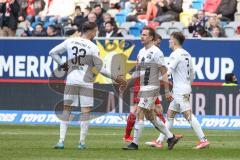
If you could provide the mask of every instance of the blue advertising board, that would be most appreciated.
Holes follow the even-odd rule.
[[[23,124],[46,125],[54,125],[59,124],[60,120],[56,115],[54,112],[48,111],[42,112],[44,111],[13,111],[1,110],[0,113],[0,124]],[[203,129],[217,129],[240,130],[240,117],[238,116],[197,116],[197,117]],[[126,125],[127,115],[127,114],[108,113],[106,114],[102,114],[95,117],[90,120],[90,125],[95,126],[111,126],[122,127]],[[182,116],[180,117],[176,117],[174,121],[174,128],[190,128],[190,126],[187,120],[185,120]],[[70,122],[71,125],[80,125],[79,121],[75,120]],[[145,121],[145,125],[148,127],[152,127],[152,126],[149,121]],[[76,112],[75,116],[78,116]]]
[[[47,80],[54,68],[57,68],[57,64],[53,62],[51,57],[48,54],[51,49],[56,45],[62,42],[65,39],[29,39],[25,38],[23,39],[0,39],[0,79],[20,79],[41,80]],[[240,40],[233,40],[223,39],[219,40],[207,39],[187,39],[184,45],[184,48],[191,53],[196,74],[195,82],[211,82],[209,83],[223,82],[226,73],[233,72],[240,78],[240,73],[238,69],[240,65],[240,54],[238,53],[240,50]],[[141,49],[142,45],[140,40],[127,40],[96,40],[101,52],[107,53],[114,52],[124,52],[131,48],[129,56],[129,60],[135,60],[140,49]],[[170,56],[171,51],[168,46],[168,40],[164,39],[161,44],[161,48],[166,57]]]

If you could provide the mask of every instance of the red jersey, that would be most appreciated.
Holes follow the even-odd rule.
[[[140,78],[136,78],[134,82],[133,91],[134,92],[133,103],[139,103],[140,99],[138,96],[138,93],[140,89]],[[155,102],[156,105],[161,104],[161,102],[159,98],[157,98]]]

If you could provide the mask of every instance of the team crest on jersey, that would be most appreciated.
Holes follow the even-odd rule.
[[[149,59],[153,58],[152,57],[152,54],[148,54],[147,57]]]

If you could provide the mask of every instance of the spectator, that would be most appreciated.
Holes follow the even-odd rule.
[[[60,36],[58,32],[58,28],[54,25],[49,25],[47,29],[47,36],[50,37],[55,37]]]
[[[97,15],[93,12],[92,12],[88,14],[87,20],[90,22],[96,22],[97,20]]]
[[[188,27],[189,33],[193,33],[194,38],[196,35],[195,35],[197,31],[197,27],[202,26],[204,28],[205,28],[207,21],[207,17],[205,16],[205,12],[203,10],[199,10],[196,16],[195,14],[192,19],[192,23],[191,21]]]
[[[103,20],[104,22],[100,25],[99,30],[99,32],[104,32],[105,30],[105,25],[107,22],[111,22],[114,26],[116,29],[117,27],[116,23],[114,19],[114,17],[113,19],[109,13],[104,13],[103,16]]]
[[[46,23],[45,25],[51,24],[62,23],[65,21],[67,21],[68,17],[74,13],[75,4],[74,0],[49,0],[45,1],[47,2],[45,6],[44,10],[39,13],[40,19]]]
[[[43,10],[45,6],[45,4],[44,0],[18,0],[20,7],[19,21],[21,21],[28,20],[31,24],[34,20],[34,17],[39,14],[39,12]]]
[[[213,26],[212,34],[211,32],[212,37],[217,38],[221,37],[225,37],[225,35],[223,31],[220,26],[215,26],[214,28]]]
[[[99,35],[99,37],[104,37],[108,38],[113,37],[122,37],[122,34],[117,30],[119,29],[115,28],[113,23],[111,22],[106,22],[105,25],[105,31],[104,32],[100,32]]]
[[[15,36],[18,22],[18,12],[20,11],[20,7],[17,1],[15,0],[6,0],[6,1],[1,3],[0,6],[0,37],[2,37]]]
[[[156,0],[151,0],[149,1],[148,1],[147,5],[147,9],[146,14],[138,15],[138,19],[143,19],[149,21],[150,21],[155,18],[156,18],[158,11],[157,5],[155,4],[157,4]]]
[[[103,22],[103,17],[102,16],[104,12],[103,9],[102,9],[100,4],[98,4],[94,6],[93,11],[95,13],[97,17],[96,16],[97,20],[96,18],[96,24],[97,22],[98,28]]]
[[[43,37],[47,36],[47,34],[43,27],[43,24],[42,23],[38,23],[35,28],[32,32],[32,36],[39,37]]]
[[[76,6],[75,9],[75,11],[73,21],[73,25],[77,25],[76,26],[81,28],[82,25],[86,20],[84,16],[84,14],[81,10],[81,7],[80,6]]]
[[[221,0],[205,0],[204,7],[204,11],[206,12],[206,16],[215,16],[216,14],[217,9],[221,2]]]
[[[237,78],[233,73],[229,73],[225,75],[225,83],[223,83],[223,86],[238,86]]]
[[[132,12],[136,9],[137,4],[136,4],[135,0],[129,0],[129,1],[125,3],[125,10],[126,10],[131,13]]]
[[[236,11],[237,4],[237,0],[221,0],[221,2],[219,6],[216,11],[217,16],[219,17],[221,21],[233,21],[234,19],[234,14]]]
[[[207,31],[211,33],[214,27],[219,26],[220,26],[220,21],[217,16],[211,16],[213,17],[209,17],[207,24]]]
[[[183,0],[160,0],[160,2],[158,2],[158,10],[157,17],[153,20],[161,23],[163,22],[170,21],[179,21],[179,15],[182,11],[182,6]]]
[[[133,12],[137,14],[135,15],[146,15],[148,2],[151,0],[141,0],[137,6],[136,9],[137,10]]]
[[[115,17],[116,14],[120,12],[121,7],[120,7],[119,3],[115,3],[111,2],[110,2],[109,6],[110,4],[108,11],[107,9],[107,13],[108,13],[112,16],[110,17]]]
[[[88,15],[92,12],[92,8],[88,7],[86,7],[84,11],[84,18],[87,19]]]
[[[198,38],[207,37],[211,37],[211,35],[207,30],[206,31],[204,27],[200,26],[199,25],[196,29],[197,33],[196,31],[195,37],[200,37]]]

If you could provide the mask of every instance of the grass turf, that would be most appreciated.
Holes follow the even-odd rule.
[[[125,159],[134,160],[176,160],[174,159],[183,160],[211,160],[215,159],[220,160],[238,160],[240,151],[240,131],[214,130],[204,130],[211,143],[210,149],[194,150],[191,148],[196,145],[197,139],[192,130],[190,129],[174,129],[173,132],[183,134],[184,138],[177,144],[174,150],[170,151],[167,150],[167,144],[165,144],[164,149],[151,148],[144,145],[144,142],[154,139],[158,136],[158,132],[151,128],[145,128],[142,135],[140,142],[139,150],[135,151],[125,151],[120,149],[128,144],[122,141],[122,137],[124,130],[123,128],[97,127],[91,127],[89,130],[89,134],[86,141],[88,149],[84,150],[78,150],[77,146],[79,139],[79,127],[69,127],[64,150],[56,150],[52,148],[58,140],[59,134],[59,130],[58,126],[50,126],[4,125],[0,125],[0,160],[28,160],[32,159],[37,160],[85,160],[89,159],[104,160],[121,160]]]

